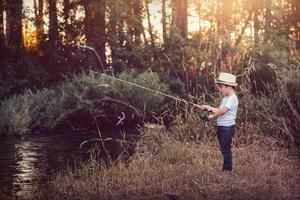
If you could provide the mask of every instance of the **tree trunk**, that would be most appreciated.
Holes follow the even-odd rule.
[[[172,25],[178,29],[180,33],[180,34],[183,38],[187,38],[187,11],[188,1],[186,0],[172,0]]]
[[[258,11],[256,8],[254,11],[254,19],[253,17],[254,25],[254,47],[258,47],[259,43],[259,26],[258,15]]]
[[[44,27],[43,14],[44,16],[43,9],[43,0],[38,0],[38,5],[36,1],[37,0],[34,0],[34,8],[35,18],[36,32],[36,36],[37,46],[40,48],[44,42]]]
[[[233,26],[232,22],[233,4],[233,0],[223,0],[223,4],[220,6],[222,7],[221,10],[221,38],[223,38],[223,43],[227,43],[225,44],[231,46],[231,39],[230,35],[232,31],[232,29],[231,27]]]
[[[23,5],[22,4],[22,0],[11,0],[10,3],[7,3],[8,8],[7,11],[7,25],[8,23],[7,30],[8,31],[7,38],[7,46],[14,57],[17,58],[21,55],[23,47],[22,25],[22,9]]]
[[[134,40],[136,45],[139,46],[141,43],[141,36],[143,32],[144,26],[143,28],[142,19],[142,12],[143,8],[142,1],[140,0],[134,0],[133,3],[133,17],[137,18],[136,19],[134,25]]]
[[[300,5],[299,0],[290,0],[291,14],[290,13],[289,20],[290,26],[294,28],[294,31],[293,31],[298,42],[298,49],[300,49]]]
[[[218,21],[219,23],[218,13],[216,17],[212,16],[209,16],[210,29],[209,30],[208,34],[209,40],[214,41],[215,41],[215,37],[214,39],[213,35],[216,35],[218,30]],[[213,1],[209,10],[209,12],[214,13],[215,13],[219,10],[218,7],[218,3],[217,3],[214,1]]]
[[[271,8],[272,0],[265,0],[265,18],[264,35],[264,42],[265,44],[269,42],[270,38],[271,24],[272,19]]]
[[[221,40],[221,50],[220,63],[220,67],[221,71],[227,72],[231,72],[232,67],[231,62],[231,54],[232,50],[231,43],[231,39],[230,34],[232,30],[230,29],[231,25],[232,17],[233,1],[231,0],[223,0],[221,4],[218,2],[217,6],[218,12],[217,10],[218,16],[218,33],[219,37]]]
[[[240,34],[235,42],[235,48],[239,45],[243,37],[245,31],[251,19],[253,14],[253,10],[251,11],[250,12],[248,18],[247,18]]]
[[[119,45],[122,49],[124,46],[124,45],[126,38],[129,38],[126,36],[125,29],[125,21],[126,15],[129,13],[125,13],[121,12],[120,14],[120,18],[119,18],[117,23],[118,29],[117,29]],[[123,8],[124,7],[126,6],[126,1],[122,0],[121,0],[120,4],[121,4]]]
[[[107,35],[108,42],[111,50],[111,52],[112,68],[113,72],[120,72],[123,70],[120,61],[119,53],[121,49],[122,51],[121,43],[119,43],[120,37],[120,32],[122,31],[118,30],[121,28],[120,23],[122,12],[117,8],[122,7],[120,0],[116,0],[112,1],[108,1],[108,7],[110,11],[109,15],[108,32],[111,33]]]
[[[3,15],[4,9],[4,0],[0,0],[0,55],[2,55],[5,51],[5,40],[4,25],[4,19]]]
[[[201,19],[202,21],[201,16],[201,5],[202,7],[201,2],[200,0],[198,3],[198,12],[199,26],[199,30],[198,28],[199,35],[201,32]]]
[[[84,1],[85,15],[85,34],[88,47],[89,46],[94,47],[98,54],[99,54],[101,61],[101,68],[105,69],[104,68],[105,62],[106,64],[105,45],[106,41],[105,36],[105,21],[106,1],[104,0],[87,0],[89,1]]]
[[[70,28],[71,28],[69,23],[70,13],[70,0],[64,0],[63,3],[63,8],[64,6],[63,10],[64,24],[65,39],[64,37],[64,39],[66,44],[69,44],[70,43],[72,39],[70,35]]]
[[[124,4],[125,2],[125,8],[128,9],[124,12],[127,12],[124,14],[125,18],[124,23],[127,24],[127,28],[126,26],[127,31],[127,35],[129,35],[129,37],[126,37],[127,41],[126,44],[127,48],[128,46],[132,46],[132,44],[131,44],[134,40],[134,27],[132,21],[133,15],[133,8],[132,10],[133,4],[133,0],[123,0]]]
[[[166,0],[162,0],[162,21],[163,37],[163,41],[165,45],[166,43],[168,38],[167,31],[167,21],[166,17],[167,19],[166,12]]]
[[[58,38],[59,40],[58,26],[57,13],[56,0],[49,0],[49,44],[52,52],[55,53],[57,52]]]
[[[118,47],[118,39],[117,26],[117,22],[120,17],[119,13],[117,11],[118,1],[111,1],[108,6],[110,10],[109,17],[108,30],[111,34],[108,35],[108,42],[111,49],[112,64],[113,63],[114,63],[116,58],[116,54],[115,49],[119,48]]]
[[[149,4],[149,0],[146,0],[145,6],[146,8],[147,17],[149,30],[150,37],[152,49],[153,48],[154,50],[155,46],[154,37],[152,29],[152,26],[150,18]]]

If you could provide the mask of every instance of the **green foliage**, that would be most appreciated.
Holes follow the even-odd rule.
[[[164,96],[155,93],[155,92],[145,89],[132,85],[122,82],[116,80],[112,82],[113,87],[117,89],[128,102],[141,112],[145,114],[150,112],[150,111],[154,112],[158,112],[164,100]],[[159,92],[168,93],[168,87],[163,83],[162,83],[158,74],[153,72],[144,72],[140,73],[130,70],[132,71],[126,71],[120,74],[119,78],[123,80],[137,84],[151,89]]]
[[[0,132],[2,133],[19,134],[23,134],[28,132],[29,131],[29,127],[32,120],[30,116],[30,110],[32,106],[33,102],[33,96],[30,90],[26,91],[24,95],[18,96],[14,96],[9,99],[2,102],[0,109],[1,113],[0,118]]]
[[[41,67],[34,63],[33,59],[28,56],[24,56],[21,60],[12,62],[13,61],[6,61],[0,62],[1,67],[0,70],[0,99],[4,99],[13,96],[11,95],[22,93],[25,89],[37,87],[44,85],[48,77],[48,75]]]
[[[159,112],[165,98],[152,92],[148,92],[135,86],[131,86],[95,73],[86,74],[84,73],[80,75],[70,77],[57,86],[52,88],[40,90],[34,93],[30,90],[26,90],[22,95],[15,96],[2,102],[0,108],[2,114],[0,117],[0,132],[8,134],[24,134],[34,130],[51,130],[66,121],[71,116],[83,110],[89,113],[91,117],[116,115],[124,110],[124,104],[129,106],[133,109],[138,110],[140,114],[150,116],[149,112]],[[122,73],[119,78],[163,92],[167,92],[167,86],[161,82],[159,77],[156,73],[150,72],[139,73],[132,71]],[[103,87],[110,83],[110,87]],[[109,110],[112,106],[114,111]]]
[[[170,86],[170,91],[174,94],[176,94],[180,96],[184,96],[186,93],[185,86],[183,82],[181,80],[177,79],[170,79],[169,78],[168,83]]]

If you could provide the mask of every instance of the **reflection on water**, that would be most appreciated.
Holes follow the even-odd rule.
[[[37,160],[36,156],[39,155],[35,152],[36,148],[32,150],[34,150],[33,152],[30,148],[30,146],[33,146],[32,142],[24,142],[24,144],[16,144],[14,149],[18,149],[17,154],[18,158],[16,162],[16,171],[18,171],[18,173],[13,176],[13,181],[14,187],[19,187],[16,195],[19,196],[26,196],[26,192],[33,192],[29,190],[32,190],[36,188],[29,187],[29,185],[32,181],[33,182],[35,175],[36,177],[35,172],[36,170],[34,164]],[[26,184],[21,184],[23,183],[28,183]]]
[[[2,195],[18,199],[31,199],[33,194],[38,190],[42,183],[45,183],[49,176],[60,170],[65,169],[67,166],[72,167],[81,161],[79,160],[85,160],[89,158],[89,154],[87,149],[79,149],[80,144],[84,141],[96,137],[92,134],[85,134],[74,133],[70,134],[41,134],[19,137],[21,136],[0,136],[0,200]],[[117,149],[119,145],[110,143],[108,149]],[[110,137],[117,137],[118,133],[115,131],[110,133]]]

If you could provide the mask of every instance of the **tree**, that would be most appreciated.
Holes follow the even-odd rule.
[[[22,26],[22,9],[23,7],[22,0],[12,0],[8,3],[7,1],[7,8],[6,12],[7,16],[7,27],[7,46],[10,51],[15,59],[19,58],[22,52],[23,47]]]
[[[218,34],[222,40],[223,41],[221,41],[223,45],[226,43],[230,44],[231,42],[230,34],[231,30],[231,26],[232,26],[231,22],[233,6],[233,0],[222,0],[224,1],[219,1],[217,5],[217,24]]]
[[[87,0],[82,2],[85,10],[85,22],[84,22],[86,41],[87,45],[95,48],[100,57],[103,66],[106,60],[105,49],[106,38],[105,40],[105,30],[106,28],[105,23],[106,1],[107,0]]]
[[[42,44],[44,41],[44,22],[43,17],[44,13],[43,12],[44,7],[43,3],[44,4],[43,0],[38,0],[38,2],[37,4],[37,0],[34,0],[34,9],[35,17],[36,35],[37,46],[41,48]]]
[[[259,45],[259,34],[260,24],[258,20],[259,10],[255,8],[254,11],[253,23],[254,33],[254,47],[258,47]]]
[[[265,18],[264,35],[264,43],[268,43],[270,39],[271,31],[271,27],[272,17],[271,10],[272,0],[265,0]]]
[[[143,4],[141,0],[133,0],[132,3],[133,14],[133,18],[136,18],[133,20],[133,24],[134,40],[135,43],[138,47],[141,43],[141,36],[144,30],[144,28],[142,22],[142,18]]]
[[[148,6],[149,2],[149,0],[146,0],[145,4],[147,16],[148,25],[149,29],[150,39],[152,48],[155,48],[154,36],[153,33],[152,26],[150,18],[149,4]]]
[[[58,38],[59,40],[58,26],[57,13],[56,0],[49,0],[49,43],[52,53],[56,53],[57,52]]]
[[[165,45],[166,43],[168,38],[167,31],[167,22],[166,7],[166,0],[162,0],[162,23],[163,37],[163,41]]]
[[[246,29],[248,27],[249,23],[253,16],[253,9],[250,11],[249,11],[247,19],[246,18],[245,23],[242,29],[240,34],[236,40],[234,45],[235,49],[240,43],[241,42]]]
[[[65,43],[67,43],[68,45],[69,41],[70,43],[72,39],[70,35],[70,31],[71,27],[69,22],[70,16],[70,9],[71,5],[70,4],[70,0],[63,0],[63,11],[64,25],[65,38],[64,36]]]
[[[217,5],[217,25],[218,35],[221,39],[221,51],[219,57],[220,67],[221,71],[231,71],[231,64],[230,60],[231,60],[230,56],[231,50],[231,39],[230,35],[231,31],[231,25],[232,27],[231,21],[233,6],[233,0],[223,0],[222,2],[218,2]]]
[[[119,29],[122,29],[123,25],[121,25],[121,20],[123,12],[122,11],[122,2],[119,0],[115,0],[111,1],[107,1],[109,21],[108,26],[108,32],[111,33],[107,35],[107,38],[111,51],[112,67],[114,71],[119,72],[122,70],[120,57],[121,52],[120,52],[122,48],[119,48],[123,45],[120,42],[121,36],[123,31]]]
[[[172,26],[178,28],[179,31],[181,36],[186,39],[188,30],[187,29],[187,11],[188,1],[186,0],[172,0]]]
[[[290,16],[288,22],[290,25],[292,31],[293,29],[292,33],[296,39],[296,48],[299,49],[300,49],[300,5],[299,0],[289,0],[290,2]]]
[[[4,25],[4,19],[3,15],[4,11],[4,0],[0,0],[0,53],[1,51],[0,56],[5,50],[5,40]]]

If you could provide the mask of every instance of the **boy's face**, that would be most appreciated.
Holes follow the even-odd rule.
[[[232,88],[230,87],[232,86],[228,86],[223,84],[217,84],[217,87],[219,91],[220,91],[223,96],[227,96],[230,92]]]

